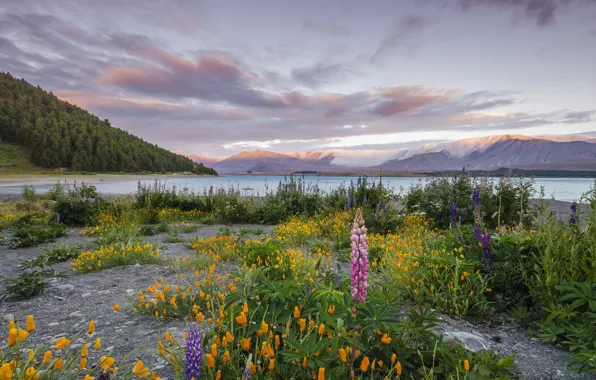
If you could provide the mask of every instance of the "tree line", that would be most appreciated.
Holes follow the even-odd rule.
[[[196,163],[186,157],[176,154],[145,141],[123,130],[111,126],[108,120],[102,120],[86,111],[59,99],[51,93],[30,84],[23,79],[18,79],[7,73],[0,72],[0,141],[16,143],[30,153],[33,164],[46,168],[64,168],[76,171],[105,172],[178,172],[187,171],[199,174],[217,174],[214,169]]]

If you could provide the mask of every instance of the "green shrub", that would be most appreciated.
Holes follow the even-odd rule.
[[[22,299],[28,299],[44,292],[48,285],[47,279],[54,276],[55,272],[50,266],[48,258],[43,255],[36,259],[26,261],[19,265],[20,273],[17,277],[2,281],[5,287],[4,291],[0,294],[0,299],[12,298],[17,300]]]
[[[81,252],[80,248],[78,246],[70,247],[64,244],[58,244],[48,248],[42,248],[43,254],[47,259],[48,264],[51,265],[62,262],[71,260],[77,258]]]
[[[56,202],[54,206],[54,211],[59,217],[60,222],[67,225],[80,226],[86,226],[96,219],[100,212],[102,206],[105,202],[97,192],[95,186],[89,186],[83,183],[79,186],[75,184],[72,188],[67,188],[61,192],[57,192]]]
[[[22,218],[13,225],[11,229],[12,234],[8,241],[9,247],[12,248],[20,248],[38,245],[45,242],[52,241],[59,237],[65,236],[66,232],[64,226],[51,223],[44,225],[35,225],[32,221],[31,215]]]

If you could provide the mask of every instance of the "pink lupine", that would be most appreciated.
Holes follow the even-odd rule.
[[[352,249],[351,256],[351,295],[356,302],[364,302],[366,298],[367,286],[367,279],[368,275],[367,271],[368,265],[368,246],[367,242],[368,238],[366,234],[367,230],[365,226],[361,211],[360,209],[357,209],[352,229],[351,244]]]

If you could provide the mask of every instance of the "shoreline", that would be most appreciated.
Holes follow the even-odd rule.
[[[58,182],[83,182],[87,183],[104,182],[118,182],[138,180],[156,180],[182,178],[200,178],[211,177],[216,178],[221,176],[189,174],[75,174],[71,175],[67,174],[16,174],[12,175],[0,176],[0,193],[2,193],[2,188],[6,187],[32,185],[52,185]]]

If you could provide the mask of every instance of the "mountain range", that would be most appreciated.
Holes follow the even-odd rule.
[[[514,168],[532,170],[596,170],[596,132],[583,134],[552,136],[500,135],[438,143],[424,144],[416,148],[397,151],[393,158],[373,167],[351,168],[334,164],[335,152],[318,151],[314,152],[282,153],[259,150],[242,152],[217,162],[194,160],[212,165],[220,173],[276,173],[302,171],[342,171],[348,169],[356,169],[406,171],[429,171],[460,170],[464,167],[468,170],[492,170],[500,168]]]

